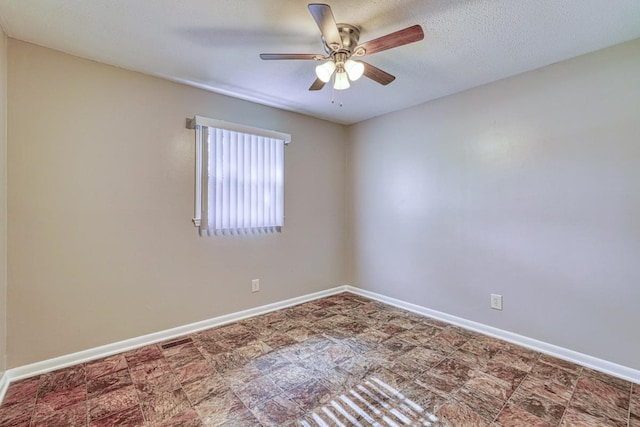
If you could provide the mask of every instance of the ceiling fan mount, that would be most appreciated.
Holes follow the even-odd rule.
[[[418,41],[424,39],[424,32],[418,24],[386,35],[359,45],[360,30],[357,26],[336,22],[329,5],[312,3],[308,5],[309,10],[320,30],[325,55],[309,54],[289,54],[267,53],[259,54],[262,60],[307,60],[326,61],[316,67],[317,78],[308,90],[314,91],[322,89],[333,77],[334,81],[334,89],[341,90],[350,87],[349,81],[354,81],[363,75],[383,85],[391,83],[396,77],[364,61],[354,61],[352,57],[360,57]]]

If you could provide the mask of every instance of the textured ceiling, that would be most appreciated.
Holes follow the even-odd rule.
[[[389,86],[382,86],[365,78],[358,80],[347,91],[333,91],[330,85],[317,92],[307,91],[314,78],[315,61],[261,61],[259,53],[323,53],[319,31],[307,8],[308,1],[292,0],[0,0],[0,21],[6,33],[11,37],[105,63],[198,86],[209,90],[346,124],[360,121],[640,37],[640,0],[343,0],[330,2],[336,21],[361,27],[360,43],[415,24],[420,24],[426,33],[423,41],[367,56],[366,61],[398,77]],[[331,103],[333,96],[344,105]]]

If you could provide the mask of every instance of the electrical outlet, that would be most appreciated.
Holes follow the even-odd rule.
[[[496,294],[491,294],[491,308],[497,310],[502,310],[503,308],[503,302],[502,295]]]
[[[260,288],[260,286],[259,279],[253,279],[251,282],[251,291],[254,292],[259,292]]]

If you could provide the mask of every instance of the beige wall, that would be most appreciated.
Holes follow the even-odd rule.
[[[5,369],[6,359],[6,281],[7,277],[6,270],[7,265],[6,263],[7,255],[6,251],[7,237],[7,231],[6,227],[7,221],[6,203],[7,183],[6,177],[7,169],[6,155],[7,143],[6,125],[7,109],[7,93],[6,89],[7,73],[7,37],[0,28],[0,376]]]
[[[351,282],[359,287],[635,368],[640,370],[640,309],[640,44],[637,40],[352,126],[349,130],[350,145],[348,167],[351,172],[351,221],[353,237]],[[504,295],[504,312],[489,309],[490,292]]]
[[[640,145],[636,142],[640,131],[640,41],[632,42],[352,126],[346,133],[343,127],[92,62],[10,39],[8,45],[8,267],[7,367],[14,367],[347,283],[639,369],[640,347],[637,335],[640,270],[636,257],[640,250]],[[199,114],[292,133],[294,142],[286,151],[286,226],[282,234],[252,238],[199,238],[191,224],[193,196],[193,132],[184,128],[184,118]],[[504,312],[489,310],[489,296],[493,292],[505,295]],[[351,192],[349,227],[344,227],[345,187]],[[260,277],[263,291],[251,295],[248,282]],[[5,184],[0,181],[0,198],[5,196]],[[0,177],[4,176],[5,162],[0,160]],[[0,127],[0,153],[5,140]]]
[[[9,221],[8,228],[8,368],[21,365],[334,287],[345,283],[345,127],[85,60],[11,39],[8,56],[8,180]],[[185,118],[197,114],[291,133],[293,141],[286,151],[286,225],[281,234],[251,237],[200,238],[190,222],[193,214],[194,132],[185,128]],[[261,279],[261,293],[250,293],[250,279]]]

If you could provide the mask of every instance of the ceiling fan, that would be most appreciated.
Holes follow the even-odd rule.
[[[363,75],[383,85],[391,83],[396,77],[364,61],[351,59],[357,58],[418,41],[424,39],[424,33],[420,25],[414,25],[359,45],[360,29],[356,26],[342,23],[336,24],[330,5],[313,3],[308,5],[308,9],[319,28],[321,33],[325,54],[294,54],[262,53],[259,57],[264,60],[307,60],[326,61],[316,67],[316,79],[310,87],[310,91],[320,90],[334,77],[334,89],[341,90],[350,88],[350,81],[355,81]]]

